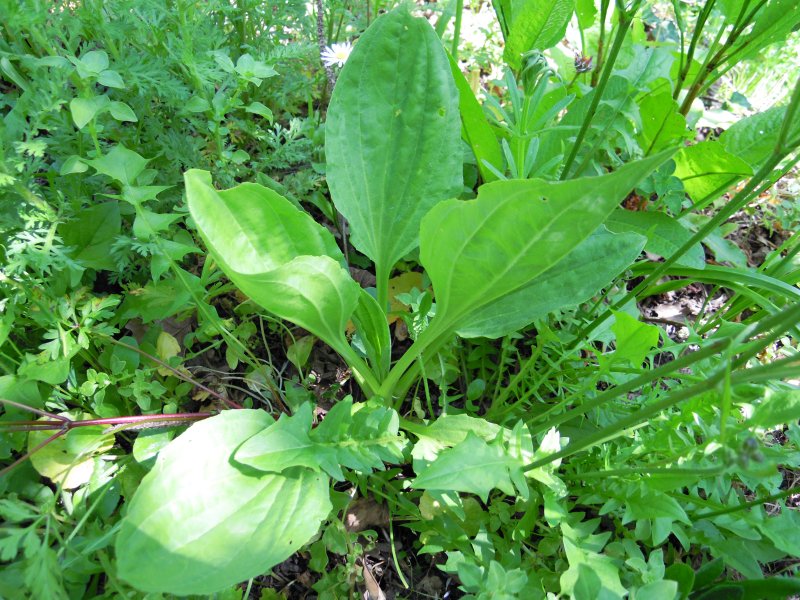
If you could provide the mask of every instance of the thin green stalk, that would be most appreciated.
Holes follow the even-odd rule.
[[[618,29],[599,83],[593,91],[592,99],[585,118],[570,151],[561,173],[560,180],[567,179],[578,152],[584,140],[609,80],[615,63],[626,37],[630,25],[641,1],[636,0],[629,13],[623,7],[619,7],[619,20]]]
[[[389,281],[391,270],[391,268],[383,264],[376,264],[376,277],[377,299],[379,306],[384,313],[388,313],[389,309]]]
[[[612,424],[582,438],[557,452],[532,462],[524,467],[525,472],[540,467],[552,462],[572,455],[620,435],[625,431],[646,422],[649,418],[683,401],[710,390],[723,381],[727,366],[707,376],[704,381],[676,391],[661,400],[642,406],[635,412],[618,420]],[[775,380],[796,373],[800,362],[800,355],[758,367],[742,370],[731,376],[731,385]],[[753,327],[740,334],[737,339],[752,335],[762,330],[766,329],[765,325],[774,326],[778,331],[749,343],[747,352],[742,352],[735,364],[737,367],[748,355],[755,356],[759,348],[763,348],[780,335],[787,324],[796,322],[800,315],[800,303],[778,315],[764,320],[759,327]],[[728,338],[723,342],[725,351],[736,345],[734,338]]]
[[[734,513],[743,510],[785,498],[792,495],[797,494],[800,487],[794,486],[785,490],[760,498],[740,504],[736,506],[732,506],[717,510],[708,513],[692,514],[695,519],[707,519]],[[689,498],[688,502],[695,502],[696,498]],[[687,501],[686,497],[682,495],[681,497],[683,501]]]
[[[601,0],[600,13],[600,27],[597,54],[595,64],[595,68],[592,73],[591,80],[591,86],[596,87],[598,83],[598,78],[603,66],[603,61],[604,57],[603,53],[605,40],[605,25],[607,17],[610,0]]]
[[[702,32],[716,0],[707,0],[698,17],[686,57],[681,56],[681,66],[677,81],[675,82],[674,99],[677,99],[678,95],[684,84],[692,63],[697,46],[702,36]],[[680,37],[683,39],[683,32]]]
[[[613,476],[642,475],[640,474],[674,476],[680,475],[691,476],[709,476],[716,475],[725,471],[727,467],[722,465],[714,467],[648,467],[642,466],[614,469],[585,472],[577,473],[576,478],[581,480],[586,479],[600,479]]]
[[[454,30],[453,39],[451,49],[451,54],[454,60],[458,61],[458,47],[460,39],[460,35],[463,11],[463,0],[456,0]]]

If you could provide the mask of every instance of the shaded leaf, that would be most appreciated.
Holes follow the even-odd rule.
[[[652,211],[631,211],[619,209],[614,211],[605,223],[606,227],[613,232],[634,232],[646,237],[645,250],[664,258],[670,257],[694,235],[679,222],[665,213]],[[700,243],[698,243],[677,260],[677,264],[693,268],[702,269],[705,265],[705,254]]]
[[[520,329],[538,319],[567,306],[572,306],[586,301],[608,284],[637,258],[646,239],[637,234],[613,234],[602,227],[577,246],[564,258],[524,287],[473,313],[457,330],[458,335],[465,338],[482,337],[496,338]]]
[[[473,313],[524,287],[559,261],[596,229],[635,185],[669,157],[664,153],[623,166],[616,172],[596,178],[584,178],[553,183],[537,180],[498,181],[481,187],[477,199],[470,201],[451,200],[438,204],[422,222],[420,258],[433,283],[437,304],[437,315],[432,323],[447,329],[458,326]]]

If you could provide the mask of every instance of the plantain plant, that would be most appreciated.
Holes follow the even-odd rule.
[[[645,132],[643,156],[591,177],[574,177],[594,162],[593,148],[579,148],[585,139],[597,141],[589,125],[609,77],[575,110],[584,124],[550,150],[563,167],[557,180],[503,178],[503,164],[480,170],[488,180],[473,199],[462,200],[462,131],[477,155],[502,160],[484,118],[430,25],[401,8],[377,18],[357,43],[334,88],[326,126],[327,177],[334,205],[349,223],[351,244],[375,264],[376,290],[363,289],[351,276],[343,253],[332,234],[278,192],[250,182],[218,191],[208,171],[185,172],[186,197],[191,216],[212,260],[242,292],[268,312],[310,332],[342,356],[363,391],[364,401],[340,400],[316,427],[308,403],[276,421],[263,410],[230,410],[196,424],[165,448],[131,501],[116,540],[119,576],[143,591],[207,595],[267,571],[316,537],[332,509],[330,483],[345,480],[347,470],[368,474],[411,461],[416,475],[409,485],[431,493],[472,492],[486,502],[493,489],[516,498],[534,512],[543,498],[547,521],[561,529],[571,566],[560,582],[562,593],[604,589],[609,597],[623,597],[625,588],[603,557],[579,568],[576,556],[600,556],[587,539],[592,536],[560,505],[568,491],[554,469],[566,457],[589,450],[711,387],[761,381],[796,363],[778,363],[771,369],[730,373],[791,327],[800,314],[794,305],[732,332],[721,332],[710,346],[588,399],[567,397],[542,414],[502,426],[474,416],[430,413],[425,423],[402,418],[398,412],[412,385],[425,375],[427,365],[455,338],[497,338],[506,336],[559,309],[588,301],[636,261],[644,248],[669,258],[668,263],[637,265],[647,289],[669,268],[692,269],[698,279],[724,283],[724,273],[704,271],[698,244],[712,226],[701,227],[695,236],[666,215],[640,218],[619,211],[620,202],[673,159],[691,169],[676,153],[684,131],[658,144]],[[394,361],[388,324],[390,278],[396,263],[412,254],[431,281],[430,320],[416,332],[413,344]],[[637,411],[607,421],[570,442],[555,429],[611,400],[695,364],[708,372],[707,381],[674,391]],[[769,168],[742,193],[745,199],[797,142],[790,133],[798,99],[776,121],[777,147],[765,160]],[[623,313],[615,306],[618,337],[651,338],[652,330]],[[524,30],[502,21],[513,33],[507,51],[512,64],[522,65],[515,48],[532,46]],[[618,357],[637,365],[654,342],[637,349],[619,342]],[[687,522],[686,514],[665,500],[668,522]],[[622,14],[620,30],[628,27],[636,8]],[[601,324],[605,316],[588,326],[586,334]],[[458,575],[469,582],[467,565]],[[797,292],[776,286],[789,297]],[[726,356],[721,367],[711,359]]]

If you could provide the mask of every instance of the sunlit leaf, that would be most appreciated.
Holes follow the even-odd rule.
[[[226,412],[196,424],[160,452],[154,468],[143,480],[126,513],[116,543],[118,575],[139,590],[177,594],[210,594],[269,571],[272,567],[290,556],[313,536],[330,510],[327,477],[301,467],[278,474],[237,468],[229,459],[242,442],[270,425],[273,421],[264,411],[238,410]]]

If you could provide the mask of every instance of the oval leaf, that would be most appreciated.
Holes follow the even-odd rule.
[[[586,301],[607,285],[639,256],[646,238],[635,234],[613,234],[602,227],[576,247],[568,255],[526,286],[475,312],[457,331],[458,335],[465,338],[482,337],[497,338],[518,330],[539,318],[567,306],[573,306]]]
[[[441,42],[426,20],[412,17],[405,8],[399,8],[377,19],[359,40],[341,73],[331,99],[326,127],[327,178],[334,204],[347,219],[352,229],[352,244],[375,262],[378,275],[387,274],[393,264],[418,245],[419,225],[423,215],[436,203],[459,193],[462,186],[462,156],[457,92]]]
[[[512,3],[513,22],[511,26],[504,54],[506,60],[514,69],[520,69],[522,55],[531,50],[545,50],[557,44],[564,36],[574,8],[574,0],[523,0],[525,1]]]
[[[340,352],[347,346],[343,332],[359,300],[360,288],[341,265],[343,257],[332,235],[289,201],[272,190],[256,184],[243,184],[226,191],[217,191],[212,187],[210,173],[191,169],[185,175],[188,205],[197,227],[212,254],[228,277],[251,299],[269,311],[308,330]]]
[[[608,175],[551,183],[540,180],[499,181],[481,187],[477,199],[470,201],[448,200],[433,208],[422,222],[420,258],[432,281],[437,301],[437,320],[441,327],[449,328],[474,312],[526,286],[535,278],[557,263],[597,228],[638,182],[670,157],[668,152],[628,164]]]
[[[279,474],[240,470],[232,465],[231,456],[241,443],[270,425],[274,421],[264,411],[238,410],[226,412],[196,424],[160,452],[155,467],[143,480],[123,520],[116,544],[118,575],[142,591],[178,594],[210,594],[263,573],[290,556],[314,535],[331,508],[327,478],[308,469],[298,468]]]

